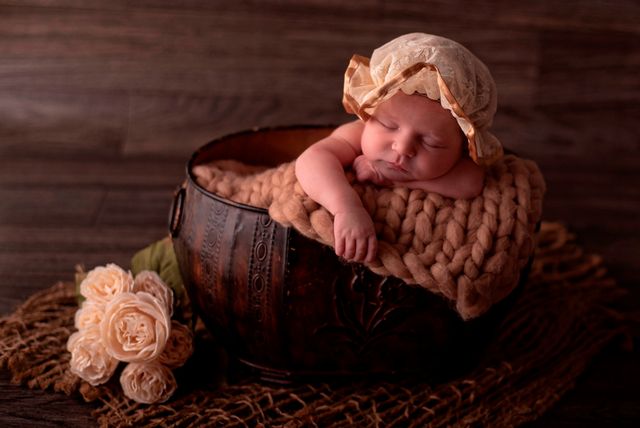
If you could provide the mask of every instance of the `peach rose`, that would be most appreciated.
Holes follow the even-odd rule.
[[[124,394],[128,397],[140,403],[150,404],[158,402],[163,402],[169,399],[174,392],[177,386],[176,380],[170,369],[157,362],[151,362],[149,363],[129,363],[122,372],[120,377],[120,381]]]
[[[193,344],[193,335],[190,329],[186,326],[174,320],[173,319],[171,327],[171,332],[168,340],[163,352],[159,357],[159,361],[168,367],[173,369],[184,365],[192,354],[194,349]]]
[[[152,295],[156,298],[164,302],[168,311],[170,317],[173,313],[173,292],[171,288],[166,285],[166,284],[156,272],[146,270],[138,273],[134,279],[133,292],[146,292]]]
[[[93,325],[99,326],[100,323],[104,315],[104,306],[91,300],[85,300],[82,304],[81,308],[76,311],[74,319],[75,326],[79,331]]]
[[[126,271],[114,264],[108,264],[105,266],[99,266],[90,271],[80,285],[80,294],[87,299],[103,305],[109,302],[115,296],[123,292],[130,292],[133,288],[133,279],[131,273]]]
[[[124,292],[114,297],[106,306],[105,313],[100,325],[100,332],[102,340],[109,354],[121,361],[130,362],[148,362],[158,357],[163,351],[169,335],[171,326],[171,320],[164,303],[150,294],[145,292],[132,293]]]
[[[108,354],[100,339],[100,333],[97,325],[91,325],[86,328],[71,335],[67,342],[67,349],[71,354],[70,371],[94,386],[102,384],[108,381],[116,369],[119,362],[114,358]]]

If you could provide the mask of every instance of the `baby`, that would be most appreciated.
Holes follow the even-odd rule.
[[[488,130],[496,109],[496,94],[495,85],[487,68],[465,48],[449,39],[420,33],[413,33],[395,39],[374,51],[371,60],[354,55],[346,72],[343,102],[347,111],[358,115],[360,119],[340,126],[327,137],[310,146],[296,161],[295,169],[297,178],[305,192],[334,215],[335,253],[351,261],[374,261],[377,251],[377,241],[373,222],[357,194],[347,181],[344,169],[351,166],[358,181],[369,181],[381,186],[399,186],[433,192],[455,199],[473,198],[481,193],[484,183],[484,166],[502,155],[501,144]]]

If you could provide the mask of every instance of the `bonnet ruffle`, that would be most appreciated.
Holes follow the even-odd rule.
[[[501,157],[503,152],[500,142],[489,130],[497,107],[497,96],[495,83],[487,67],[466,48],[454,41],[438,36],[420,33],[412,33],[401,36],[374,50],[371,59],[357,55],[353,56],[345,73],[343,104],[347,112],[355,114],[366,121],[380,103],[390,98],[400,90],[409,95],[416,93],[422,94],[435,101],[439,101],[442,107],[450,111],[467,138],[469,154],[477,164],[486,165]]]

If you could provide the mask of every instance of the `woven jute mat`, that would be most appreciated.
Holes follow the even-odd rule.
[[[262,383],[250,378],[223,381],[224,361],[204,330],[198,337],[195,359],[177,373],[179,390],[168,402],[156,405],[140,405],[124,397],[117,382],[93,388],[67,371],[70,356],[66,351],[66,342],[73,329],[76,301],[73,284],[60,283],[31,297],[12,314],[0,320],[0,368],[10,370],[14,382],[40,389],[52,389],[80,395],[96,405],[94,415],[102,426],[323,426],[514,426],[536,419],[570,389],[594,355],[613,339],[625,334],[624,317],[613,309],[613,305],[624,293],[606,273],[600,256],[585,254],[565,227],[556,223],[543,223],[532,269],[525,286],[480,363],[466,375],[445,383],[435,384],[417,380],[358,381],[345,384],[320,383],[277,386]]]

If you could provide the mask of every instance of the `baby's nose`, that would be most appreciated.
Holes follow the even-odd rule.
[[[415,153],[415,144],[413,136],[409,135],[402,135],[397,137],[394,141],[393,145],[393,149],[399,154],[403,156],[412,157]]]

